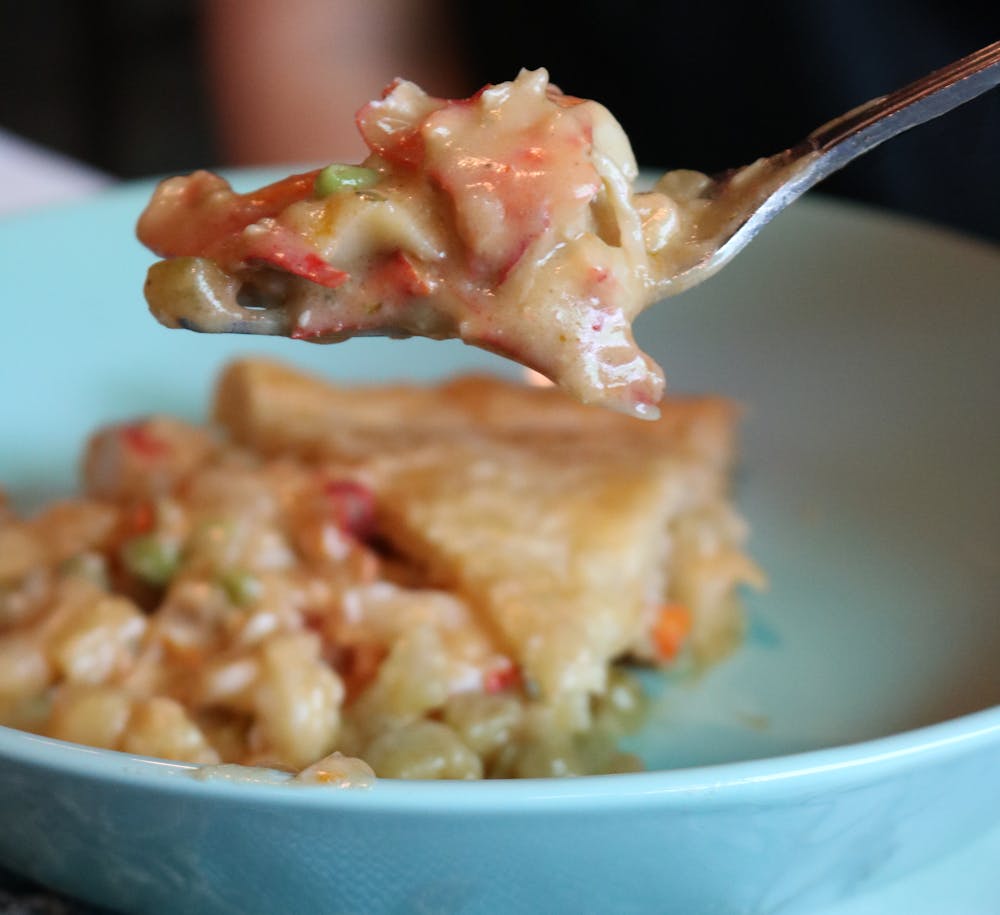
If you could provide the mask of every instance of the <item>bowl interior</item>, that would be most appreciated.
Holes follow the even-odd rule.
[[[995,661],[1000,651],[1000,425],[995,421],[1000,399],[1000,255],[982,244],[819,199],[800,202],[717,279],[650,310],[636,328],[639,341],[664,367],[676,391],[717,391],[746,404],[737,500],[752,526],[751,551],[771,578],[768,591],[747,596],[749,628],[745,647],[699,678],[648,679],[656,697],[648,725],[632,742],[651,768],[677,767],[771,756],[879,737],[992,706],[1000,701]],[[517,367],[457,343],[363,340],[326,348],[283,340],[202,336],[164,330],[147,315],[140,291],[150,256],[133,239],[133,225],[151,187],[138,184],[73,208],[43,211],[0,223],[0,245],[6,253],[4,346],[0,361],[0,485],[26,507],[73,489],[76,457],[89,430],[104,422],[159,411],[202,417],[213,375],[234,354],[265,353],[342,380],[427,379],[474,368],[516,375]]]

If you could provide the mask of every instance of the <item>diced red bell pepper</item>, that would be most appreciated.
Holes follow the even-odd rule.
[[[336,268],[323,259],[304,238],[293,230],[270,219],[246,228],[242,234],[243,246],[243,259],[250,261],[260,261],[328,288],[337,288],[349,278],[349,274]]]
[[[493,694],[517,688],[521,685],[522,680],[520,668],[513,664],[509,664],[487,671],[483,677],[483,688],[486,693]]]
[[[376,502],[373,492],[361,483],[353,480],[344,479],[327,482],[323,488],[333,518],[341,531],[358,540],[364,540],[372,535],[376,528]]]
[[[137,229],[139,240],[161,257],[196,256],[211,258],[224,265],[237,253],[239,235],[248,226],[264,218],[276,216],[293,203],[311,197],[318,170],[291,176],[247,194],[236,194],[225,179],[205,171],[197,171],[187,176],[168,179],[161,184],[139,222]]]
[[[128,449],[140,457],[152,459],[166,455],[170,449],[168,443],[154,436],[146,423],[141,421],[121,426],[120,431],[121,439]]]
[[[428,295],[432,289],[428,279],[413,260],[404,251],[396,251],[372,271],[371,283],[377,288],[382,288],[390,299],[422,297]]]

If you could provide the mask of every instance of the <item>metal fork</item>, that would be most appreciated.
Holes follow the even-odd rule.
[[[708,278],[741,251],[771,219],[811,187],[877,145],[910,128],[937,117],[970,100],[1000,83],[1000,40],[890,94],[871,101],[818,128],[797,146],[756,162],[685,187],[686,202],[698,201],[694,230],[654,282],[656,298],[675,294]],[[203,332],[288,335],[289,317],[284,302],[255,303],[257,307],[245,307],[236,287],[215,266],[196,258],[179,258],[158,263],[150,270],[146,291],[152,312],[165,324]],[[356,335],[405,333],[387,325],[353,330]],[[669,181],[670,172],[660,182]]]
[[[714,244],[702,248],[690,262],[681,264],[663,291],[674,294],[707,278],[739,253],[771,219],[814,185],[888,139],[947,112],[1000,84],[1000,41],[997,41],[896,91],[870,101],[819,127],[800,143],[767,159],[718,175],[701,195],[709,202],[706,234]]]

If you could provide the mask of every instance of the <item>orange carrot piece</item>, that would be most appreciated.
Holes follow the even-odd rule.
[[[687,606],[679,603],[667,603],[661,607],[652,631],[653,640],[661,659],[665,661],[673,661],[680,652],[691,631],[693,623],[692,613]]]

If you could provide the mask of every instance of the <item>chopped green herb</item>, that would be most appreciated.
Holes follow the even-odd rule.
[[[335,163],[328,166],[319,173],[315,181],[314,189],[317,197],[326,197],[344,190],[370,188],[377,183],[379,176],[375,170],[366,167]]]
[[[223,573],[219,578],[219,583],[225,592],[229,600],[236,606],[243,607],[253,603],[261,594],[261,585],[259,579],[245,571],[234,569]]]
[[[146,534],[128,540],[122,547],[121,558],[128,572],[151,585],[160,586],[166,585],[177,571],[180,559],[179,545],[153,534]]]

